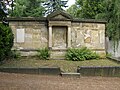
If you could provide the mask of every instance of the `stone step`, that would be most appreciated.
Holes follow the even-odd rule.
[[[61,73],[61,76],[64,77],[75,77],[80,78],[80,73]]]
[[[50,59],[61,59],[59,60],[64,59],[65,59],[65,57],[66,51],[51,51]]]

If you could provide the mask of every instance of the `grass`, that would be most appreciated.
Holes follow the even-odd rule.
[[[108,59],[91,60],[81,61],[75,61],[59,60],[40,60],[37,58],[19,58],[21,59],[12,60],[8,60],[4,62],[4,63],[0,65],[0,67],[60,67],[62,71],[67,72],[76,72],[77,68],[77,66],[120,66],[120,64],[117,63]]]

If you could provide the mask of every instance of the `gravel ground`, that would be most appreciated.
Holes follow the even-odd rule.
[[[0,71],[0,90],[120,90],[120,78],[114,77],[86,77],[76,78],[72,78],[56,76],[49,76],[35,75],[21,74],[17,74],[1,73]]]

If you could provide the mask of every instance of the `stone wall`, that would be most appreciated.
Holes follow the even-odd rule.
[[[27,53],[29,54],[30,52],[38,50],[40,48],[48,47],[52,51],[51,55],[52,59],[53,57],[57,57],[59,56],[64,57],[64,53],[65,54],[67,49],[70,48],[76,48],[87,47],[98,53],[102,56],[104,56],[106,52],[105,51],[105,22],[97,21],[74,20],[69,19],[63,20],[59,20],[59,19],[51,21],[47,20],[47,18],[41,19],[30,18],[16,19],[14,18],[9,20],[10,23],[9,24],[11,27],[13,31],[14,35],[14,46],[13,48],[24,51],[28,51],[23,53],[24,56],[26,52]],[[68,16],[67,18],[69,18]]]
[[[15,21],[13,22],[14,21],[10,22],[10,25],[13,31],[14,35],[14,46],[13,48],[22,50],[23,49],[27,49],[25,50],[32,49],[38,49],[40,48],[47,47],[48,43],[48,33],[47,29],[46,22],[30,21]],[[21,37],[22,38],[20,34],[17,36],[17,29],[21,30],[22,28],[24,31],[24,36],[23,34],[24,40],[23,42],[19,42],[19,40],[17,43],[17,37]]]
[[[82,66],[77,68],[77,73],[80,73],[82,77],[83,76],[100,76],[105,77],[103,76],[108,77],[120,77],[120,67],[118,66],[88,66],[90,67],[86,66]]]
[[[105,24],[99,23],[98,23],[90,22],[92,23],[88,22],[90,23],[85,22],[81,23],[81,22],[74,23],[73,21],[72,25],[71,36],[72,41],[71,44],[73,45],[70,45],[74,48],[87,47],[93,50],[94,51],[95,51],[101,54],[105,55]]]
[[[59,26],[54,26],[52,32],[52,42],[53,40],[52,46],[55,50],[55,48],[59,49],[57,48],[62,49],[67,47],[67,27]]]

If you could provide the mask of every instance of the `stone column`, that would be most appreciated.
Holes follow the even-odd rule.
[[[68,26],[68,37],[67,35],[68,39],[68,48],[72,47],[71,46],[71,28],[72,27]]]
[[[49,47],[51,50],[52,46],[52,26],[49,26]]]

